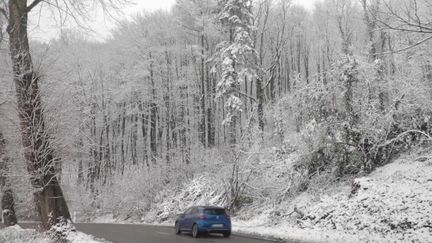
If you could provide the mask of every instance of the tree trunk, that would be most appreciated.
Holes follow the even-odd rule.
[[[166,151],[165,157],[167,165],[168,164],[170,164],[171,160],[172,135],[171,132],[171,118],[170,113],[172,113],[171,102],[171,69],[170,71],[171,63],[171,59],[170,54],[166,49],[165,53],[166,63],[166,78],[165,82],[166,88],[164,97],[165,107],[166,108],[165,115],[165,127],[166,131],[165,135]]]
[[[189,100],[189,87],[187,84],[186,86],[185,92],[186,96],[186,116],[187,124],[186,122],[187,128],[187,137],[186,141],[187,145],[186,152],[185,156],[186,154],[185,160],[186,158],[186,164],[190,164],[191,160],[191,133],[191,114]]]
[[[377,54],[376,42],[375,38],[376,26],[376,22],[372,19],[376,17],[372,15],[370,15],[370,10],[366,0],[362,0],[361,3],[363,8],[364,16],[364,20],[367,27],[367,35],[370,47],[369,48],[369,62],[373,62],[378,58],[376,54]]]
[[[148,123],[148,114],[147,107],[148,105],[143,101],[141,101],[139,105],[139,108],[141,116],[141,126],[143,142],[143,159],[145,162],[147,167],[149,167],[148,154],[148,141],[147,137]]]
[[[207,92],[208,96],[207,99],[208,103],[207,110],[207,121],[208,129],[207,127],[208,135],[208,143],[209,147],[214,147],[216,143],[216,114],[215,116],[216,108],[215,98],[216,88],[216,79],[213,74],[209,74],[208,66],[206,71],[208,79],[207,86]]]
[[[138,135],[138,114],[134,113],[131,118],[132,122],[131,133],[131,156],[132,164],[135,165],[138,163],[137,145]],[[136,110],[135,108],[134,110]]]
[[[45,126],[41,101],[41,97],[38,84],[38,75],[34,72],[33,67],[28,40],[27,29],[28,12],[26,0],[9,0],[9,25],[7,29],[9,34],[10,49],[18,107],[22,140],[24,150],[24,154],[27,164],[27,169],[31,176],[31,184],[36,188],[35,197],[35,201],[43,228],[48,229],[55,224],[61,219],[70,219],[70,214],[61,188],[55,170],[55,165],[56,159]]]
[[[307,46],[306,45],[304,49],[305,53],[302,55],[304,55],[303,59],[304,63],[302,64],[304,64],[305,72],[305,79],[307,84],[311,83],[310,82],[309,77],[309,47]]]
[[[157,137],[156,133],[158,108],[156,102],[156,89],[154,80],[153,65],[152,55],[150,51],[149,55],[150,61],[150,72],[151,90],[152,94],[151,95],[152,99],[150,105],[150,142],[151,160],[153,164],[156,164],[157,150]]]
[[[122,110],[121,123],[121,142],[120,146],[121,154],[121,166],[122,176],[124,172],[124,170],[126,157],[125,144],[126,140],[125,142],[126,118],[126,104],[127,103],[123,102]]]
[[[3,137],[3,135],[0,130],[0,188],[2,192],[1,204],[2,206],[2,213],[3,223],[7,226],[12,226],[17,224],[17,220],[14,207],[14,201],[13,192],[11,188],[10,182],[8,178],[8,164],[9,160],[6,156],[6,141]]]
[[[84,181],[83,174],[83,152],[79,152],[80,156],[78,164],[78,178],[77,183],[78,185],[82,185]],[[83,140],[81,136],[83,136],[80,134],[79,142],[78,146],[79,146],[80,151],[83,151],[84,149]]]
[[[98,163],[97,153],[96,134],[96,105],[94,102],[91,104],[91,108],[90,112],[91,116],[89,127],[90,127],[90,155],[92,156],[88,167],[88,184],[87,184],[90,189],[93,195],[95,191],[94,182],[95,184],[96,174],[96,167]]]
[[[204,147],[208,147],[208,137],[206,119],[206,102],[207,96],[205,87],[206,82],[208,82],[208,76],[206,76],[206,68],[205,60],[204,33],[201,33],[200,38],[201,57],[200,60],[200,80],[201,78],[200,89],[201,93],[200,102],[201,118],[199,127],[200,131],[199,131],[201,138],[201,142]]]
[[[262,132],[264,132],[264,114],[263,107],[264,99],[262,89],[262,84],[261,79],[257,79],[256,84],[256,88],[258,104],[257,113],[258,111],[258,118],[259,130]]]
[[[264,125],[264,113],[263,108],[264,98],[264,94],[262,84],[263,75],[259,74],[257,79],[256,80],[256,85],[255,89],[257,101],[257,107],[258,123],[259,129],[262,134],[261,135],[263,139]],[[260,51],[259,56],[256,56],[257,60],[255,62],[257,66],[262,67],[264,62],[263,55],[263,46],[262,48],[263,43],[261,43]],[[263,42],[264,38],[264,32],[262,32],[261,35],[261,42]]]

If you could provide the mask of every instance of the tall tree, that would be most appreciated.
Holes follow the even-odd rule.
[[[28,23],[28,13],[42,0],[36,0],[28,5],[26,0],[9,0],[8,3],[8,28],[10,51],[13,68],[14,81],[16,89],[16,93],[24,154],[27,164],[27,169],[31,176],[31,183],[35,187],[36,191],[34,195],[42,225],[46,229],[58,222],[61,218],[70,219],[70,214],[63,193],[56,175],[55,164],[57,160],[47,132],[43,114],[42,100],[38,82],[40,77],[35,71],[30,52],[27,27]]]
[[[262,136],[264,131],[264,108],[265,92],[266,86],[270,85],[271,88],[273,85],[272,74],[268,80],[265,85],[263,84],[264,78],[264,73],[261,68],[263,67],[265,58],[265,44],[267,40],[266,37],[268,30],[268,25],[270,14],[270,9],[272,4],[272,0],[259,1],[257,14],[255,20],[256,24],[256,30],[254,34],[254,43],[253,45],[256,49],[255,60],[255,64],[257,68],[257,72],[255,86],[255,93],[257,101],[257,110],[258,126]],[[286,4],[285,2],[281,2],[281,8],[285,10]],[[285,19],[283,19],[282,25],[285,26]],[[270,99],[272,97],[267,97]]]
[[[253,24],[252,1],[248,0],[224,0],[220,2],[220,11],[218,15],[219,20],[222,26],[226,31],[229,37],[227,41],[220,43],[219,48],[219,59],[221,66],[222,76],[217,86],[217,96],[226,98],[225,105],[227,113],[224,121],[230,128],[230,143],[235,145],[237,134],[237,121],[242,111],[243,102],[241,97],[248,95],[241,92],[240,83],[245,79],[251,80],[256,77],[256,53],[251,36],[253,28]]]

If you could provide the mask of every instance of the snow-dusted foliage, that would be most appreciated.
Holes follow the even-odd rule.
[[[251,150],[241,161],[238,165],[239,171],[238,181],[241,193],[237,199],[235,210],[231,212],[239,219],[249,219],[257,214],[280,215],[281,211],[285,211],[281,203],[305,188],[306,176],[295,170],[295,163],[298,158],[298,154],[287,151],[283,152],[276,148],[270,148],[259,151],[256,146],[255,150]],[[175,215],[182,212],[188,207],[195,205],[219,205],[227,208],[231,207],[231,193],[230,188],[232,168],[229,164],[223,163],[223,156],[219,162],[214,165],[206,167],[206,171],[210,172],[201,173],[197,170],[192,178],[188,178],[180,184],[169,187],[159,192],[154,196],[148,213],[143,215],[141,222],[171,222],[175,219]],[[289,152],[288,156],[282,155]]]
[[[49,236],[50,241],[52,241],[58,243],[104,243],[102,242],[109,243],[106,241],[98,240],[93,237],[93,236],[85,234],[76,230],[71,221],[63,218],[64,219],[60,219],[58,223],[53,226],[46,234]]]
[[[178,187],[173,189],[169,189],[159,192],[154,199],[154,203],[151,208],[149,213],[142,218],[143,221],[148,222],[172,222],[175,218],[177,214],[182,213],[189,207],[197,205],[208,205],[225,206],[227,205],[226,198],[226,182],[222,178],[218,178],[218,176],[207,173],[203,173],[190,180],[188,180],[183,184]]]
[[[284,109],[293,112],[288,114],[278,113],[274,115],[285,117],[278,124],[278,130],[292,129],[293,122],[300,133],[302,138],[299,147],[304,158],[303,165],[307,166],[311,175],[317,174],[326,169],[334,170],[335,174],[347,174],[370,171],[375,167],[386,163],[395,155],[411,146],[428,140],[428,136],[421,133],[429,130],[428,123],[431,114],[428,85],[411,80],[417,74],[415,69],[391,80],[392,86],[384,86],[389,80],[381,75],[382,67],[381,60],[370,64],[360,57],[343,56],[326,76],[326,82],[319,82],[307,85],[280,100],[279,109]]]
[[[221,77],[217,85],[216,90],[218,98],[225,97],[225,107],[227,111],[227,116],[223,122],[227,124],[231,123],[233,118],[239,115],[242,111],[243,102],[241,98],[240,83],[245,79],[250,82],[256,75],[256,53],[251,36],[253,29],[253,24],[252,1],[248,0],[224,0],[219,2],[220,8],[218,18],[223,28],[226,30],[229,40],[221,42],[217,47],[218,51],[214,60],[219,63],[221,73]]]
[[[180,164],[161,167],[156,166],[149,168],[138,165],[125,168],[123,175],[113,176],[111,185],[107,187],[100,187],[99,195],[95,196],[84,188],[68,186],[73,184],[76,178],[72,176],[65,175],[64,179],[66,190],[73,192],[70,199],[75,210],[75,214],[78,221],[89,221],[109,215],[118,221],[137,222],[160,222],[173,219],[174,215],[194,203],[226,205],[226,187],[228,182],[229,168],[224,161],[223,157],[214,150],[208,152],[200,158],[192,158],[196,161],[201,161],[185,167]],[[210,159],[213,163],[207,164]],[[69,167],[64,169],[69,172]],[[220,198],[216,200],[212,197]]]

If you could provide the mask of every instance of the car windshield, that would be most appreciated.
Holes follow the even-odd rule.
[[[204,209],[204,214],[209,215],[225,215],[225,210],[223,209]]]

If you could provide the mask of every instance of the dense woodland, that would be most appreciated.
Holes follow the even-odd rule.
[[[6,196],[15,191],[17,214],[22,217],[32,217],[36,213],[24,206],[32,202],[26,194],[52,184],[52,177],[62,185],[70,209],[86,219],[111,212],[117,217],[141,219],[168,196],[182,190],[184,183],[204,175],[216,184],[206,196],[236,212],[243,207],[265,203],[278,203],[312,187],[319,187],[322,176],[333,182],[351,175],[365,174],[386,163],[401,152],[425,143],[430,137],[432,107],[431,20],[432,6],[427,0],[319,0],[311,12],[286,0],[178,0],[171,11],[142,12],[131,20],[119,23],[106,40],[99,42],[89,39],[83,29],[63,29],[59,38],[43,43],[30,39],[30,48],[33,60],[21,59],[23,48],[21,36],[8,28],[12,23],[14,3],[0,2],[0,25],[2,29],[0,37],[0,152],[2,175],[0,183]],[[57,216],[71,217],[64,202],[54,202],[59,208]],[[62,195],[57,183],[47,195]],[[53,7],[43,1],[31,11]],[[27,79],[28,86],[20,86],[20,79]],[[39,214],[43,215],[44,207],[39,205]],[[156,212],[158,218],[166,212]],[[17,68],[24,63],[31,66]]]

